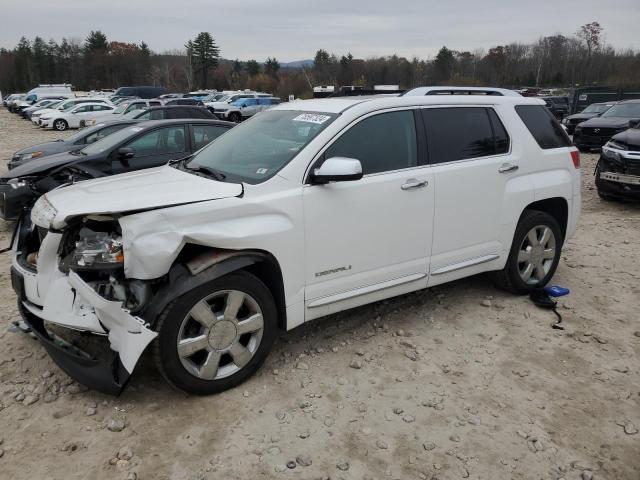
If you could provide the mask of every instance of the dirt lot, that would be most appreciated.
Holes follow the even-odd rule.
[[[36,341],[10,327],[18,317],[9,277],[10,256],[0,257],[0,479],[253,479],[257,478],[354,479],[640,479],[640,205],[608,203],[597,198],[591,174],[597,155],[583,155],[583,213],[577,235],[566,247],[554,282],[571,288],[572,294],[560,303],[566,331],[552,330],[553,314],[534,307],[527,298],[504,294],[481,276],[327,317],[282,335],[262,370],[241,388],[208,398],[189,397],[166,386],[146,357],[122,397],[115,398],[82,389],[56,367]],[[0,154],[2,169],[13,150],[62,135],[41,131],[3,110],[0,114]],[[0,242],[7,244],[11,226],[0,225]]]

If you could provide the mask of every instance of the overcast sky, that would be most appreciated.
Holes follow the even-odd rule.
[[[30,39],[37,35],[59,41],[63,37],[84,38],[90,30],[103,30],[109,39],[137,43],[144,41],[156,52],[180,48],[200,31],[209,31],[214,35],[224,58],[255,59],[261,61],[272,55],[282,62],[312,58],[319,47],[340,55],[349,51],[358,58],[395,53],[426,58],[433,55],[443,44],[453,49],[473,50],[516,41],[529,42],[554,33],[573,34],[580,25],[596,20],[603,26],[607,43],[617,48],[640,47],[640,0],[403,0],[140,0],[32,0],[28,2],[13,0],[0,0],[0,46],[12,48],[23,35]]]

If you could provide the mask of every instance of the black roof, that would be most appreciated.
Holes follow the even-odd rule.
[[[139,127],[145,128],[150,128],[158,126],[173,124],[184,124],[193,123],[213,125],[223,126],[227,126],[232,127],[236,125],[234,122],[231,122],[214,119],[204,119],[186,118],[181,119],[175,119],[153,120],[149,120],[141,122],[136,125]]]
[[[185,105],[161,105],[151,106],[148,108],[144,109],[144,113],[145,112],[156,110],[165,109],[169,110],[174,109],[195,108],[208,110],[203,104],[201,105],[192,104],[189,104]]]

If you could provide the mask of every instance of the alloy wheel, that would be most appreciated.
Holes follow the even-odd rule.
[[[530,285],[535,285],[542,281],[551,269],[557,253],[556,240],[555,236],[551,228],[545,225],[537,225],[530,230],[524,238],[518,252],[518,269],[521,279],[526,283]]]
[[[177,351],[182,365],[192,375],[203,380],[215,380],[227,377],[237,372],[247,365],[256,353],[261,342],[264,328],[263,314],[256,300],[245,292],[234,290],[223,290],[210,295],[201,300],[194,305],[183,320],[177,337]]]

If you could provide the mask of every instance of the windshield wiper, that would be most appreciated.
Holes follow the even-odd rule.
[[[200,165],[195,166],[191,166],[185,165],[184,168],[190,171],[201,173],[208,175],[219,181],[223,181],[226,179],[226,175],[218,170],[213,168]]]

